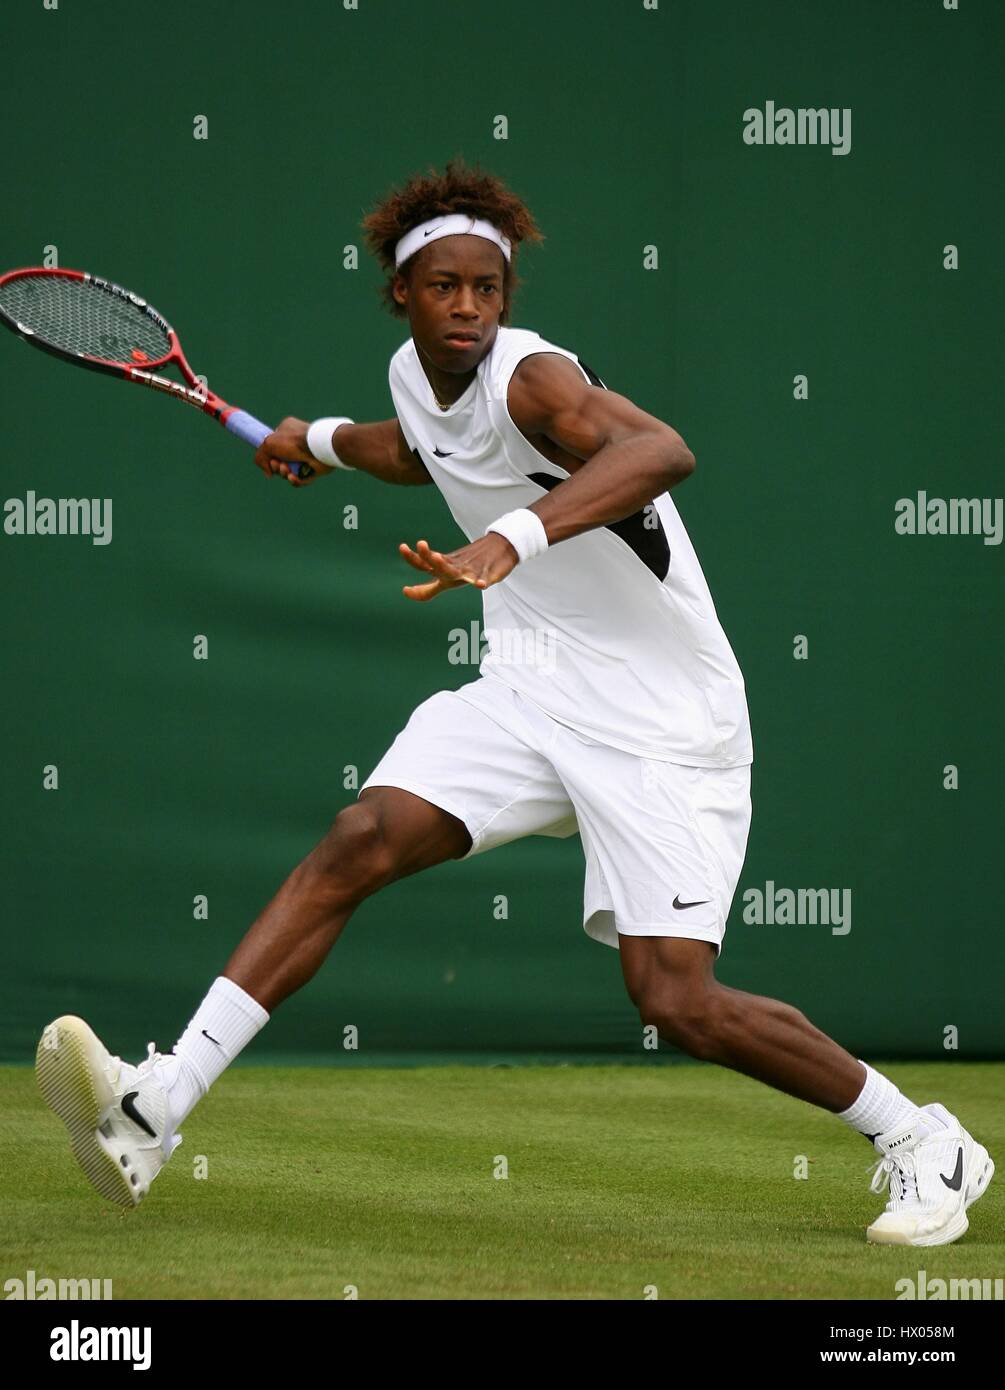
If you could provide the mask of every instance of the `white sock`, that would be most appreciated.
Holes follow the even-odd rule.
[[[840,1112],[839,1117],[873,1142],[878,1135],[887,1133],[905,1123],[914,1121],[923,1137],[945,1126],[941,1120],[925,1111],[901,1093],[890,1080],[859,1059],[865,1070],[865,1080],[859,1096],[847,1110]]]
[[[174,1129],[181,1123],[224,1070],[269,1020],[269,1013],[239,986],[221,975],[215,981],[173,1050],[173,1055],[165,1058],[160,1065],[160,1076],[168,1092],[168,1104]]]

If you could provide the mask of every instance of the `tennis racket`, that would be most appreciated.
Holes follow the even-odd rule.
[[[255,449],[273,431],[253,416],[229,404],[205,387],[189,366],[175,331],[145,300],[112,282],[80,271],[34,267],[0,274],[0,321],[27,342],[70,363],[123,378],[166,393],[197,407]],[[291,462],[288,467],[299,479],[313,476],[314,470],[306,463]],[[181,372],[185,385],[155,372],[173,365]]]

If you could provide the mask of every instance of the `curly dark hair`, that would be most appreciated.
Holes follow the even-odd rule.
[[[478,165],[466,167],[461,156],[448,161],[443,174],[430,167],[428,177],[416,174],[402,188],[392,190],[382,202],[365,216],[361,224],[369,247],[389,276],[379,292],[382,301],[396,318],[407,318],[406,308],[394,299],[392,287],[395,274],[401,274],[408,284],[418,250],[395,271],[394,256],[396,244],[409,230],[430,218],[445,214],[460,212],[486,219],[494,224],[512,243],[511,260],[505,263],[503,287],[503,306],[499,320],[503,325],[508,322],[512,296],[522,282],[515,271],[518,243],[525,241],[539,243],[545,239],[525,204],[505,186],[501,179],[482,170]]]

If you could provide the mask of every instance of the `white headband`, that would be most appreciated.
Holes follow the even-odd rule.
[[[510,261],[511,243],[491,222],[466,214],[458,213],[433,218],[411,229],[397,244],[395,250],[395,265],[396,269],[421,247],[444,236],[460,234],[476,235],[491,241],[500,247],[507,261]]]

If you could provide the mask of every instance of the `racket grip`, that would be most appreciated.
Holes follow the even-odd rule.
[[[243,410],[235,409],[227,417],[224,423],[227,430],[256,449],[272,431],[270,427]],[[289,466],[295,477],[304,479],[312,477],[314,470],[308,465],[290,461]]]

